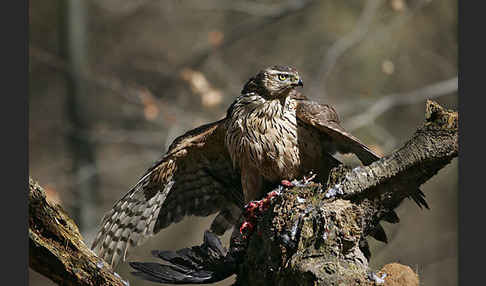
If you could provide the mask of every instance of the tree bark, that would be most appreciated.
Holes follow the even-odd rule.
[[[117,274],[112,271],[110,266],[100,258],[86,246],[76,224],[63,210],[59,205],[49,202],[46,198],[44,190],[35,182],[29,177],[29,267],[50,279],[60,285],[92,286],[96,285],[117,286],[128,286],[127,282],[123,281]]]

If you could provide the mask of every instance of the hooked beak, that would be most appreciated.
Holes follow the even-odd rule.
[[[296,85],[297,86],[303,87],[303,82],[299,77],[299,79]]]
[[[298,81],[294,81],[292,84],[293,87],[299,87],[297,86],[303,87],[303,83],[301,79],[299,77]]]

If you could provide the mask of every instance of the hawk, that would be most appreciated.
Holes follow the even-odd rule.
[[[129,247],[139,246],[144,240],[187,215],[203,216],[218,213],[211,226],[213,233],[222,234],[233,226],[239,217],[245,204],[260,197],[283,180],[291,180],[307,174],[312,171],[318,175],[317,179],[325,183],[331,169],[341,164],[333,155],[337,153],[353,153],[366,165],[378,160],[379,156],[341,127],[337,113],[331,106],[310,101],[296,89],[304,85],[297,70],[287,66],[273,66],[263,70],[249,79],[223,119],[196,128],[175,139],[161,159],[148,169],[138,182],[122,197],[104,217],[92,247],[98,254],[114,267],[121,259],[125,260]],[[422,192],[418,190],[411,195],[419,206],[427,206]],[[375,237],[381,240],[387,240],[380,229]]]

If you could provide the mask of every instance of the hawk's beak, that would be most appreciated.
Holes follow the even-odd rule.
[[[303,86],[303,81],[299,78],[297,85],[298,86],[304,87]]]
[[[298,86],[303,87],[303,82],[299,77],[298,81],[293,83],[292,85],[296,87]]]

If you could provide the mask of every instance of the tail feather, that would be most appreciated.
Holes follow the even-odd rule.
[[[392,210],[383,215],[382,219],[387,222],[392,223],[398,223],[400,220],[398,216],[394,210]]]
[[[161,283],[180,284],[194,284],[211,283],[212,273],[203,270],[195,271],[191,271],[187,269],[182,268],[169,265],[165,265],[157,263],[153,263],[145,262],[147,263],[137,262],[129,262],[131,267],[138,271],[131,272],[132,274],[141,278],[149,281]]]
[[[425,199],[425,194],[419,189],[416,190],[416,191],[409,196],[409,198],[413,199],[417,205],[421,208],[425,207],[426,209],[430,209]]]
[[[370,236],[371,236],[377,240],[382,242],[387,243],[388,241],[388,237],[387,239],[386,233],[381,224],[377,224],[377,225],[373,230],[371,234],[370,232]]]
[[[162,283],[179,284],[200,284],[211,283],[223,280],[233,274],[236,266],[232,261],[227,251],[222,245],[218,237],[212,232],[206,231],[204,235],[204,241],[202,245],[181,249],[177,251],[152,251],[153,255],[171,264],[172,265],[147,262],[148,263],[138,262],[129,262],[130,266],[136,270],[132,274],[146,280]]]

